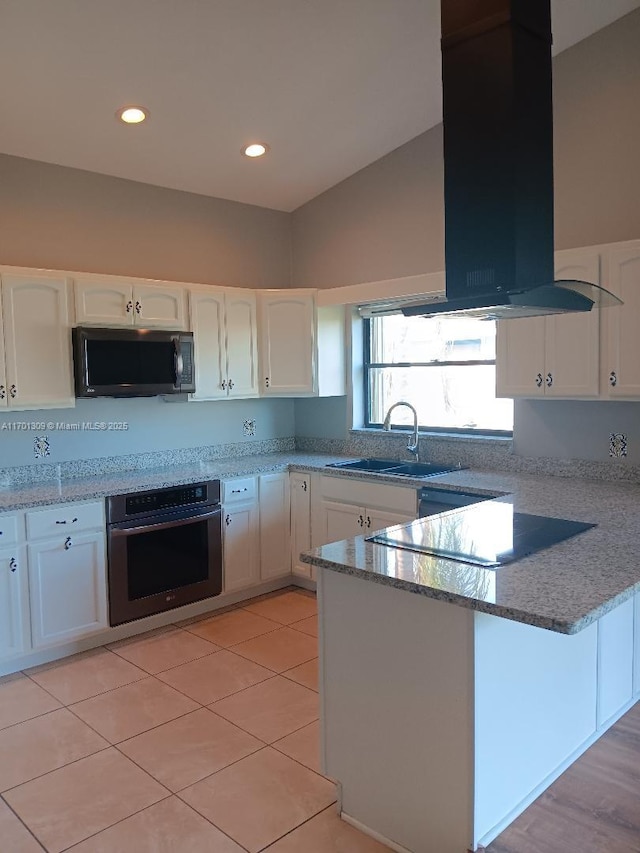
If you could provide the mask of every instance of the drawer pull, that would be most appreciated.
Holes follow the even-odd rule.
[[[64,543],[64,548],[65,550],[69,550],[72,546],[73,545],[72,540],[70,536],[67,536]]]
[[[60,525],[62,524],[66,524],[69,522],[66,520],[56,520],[56,522],[55,523]],[[78,520],[77,516],[70,520],[72,521],[69,523],[76,523]]]
[[[237,494],[248,491],[248,489],[249,488],[245,487],[241,489],[232,489],[231,492],[233,494]]]
[[[14,573],[16,572],[18,565],[17,561],[13,556],[10,561],[10,571]]]

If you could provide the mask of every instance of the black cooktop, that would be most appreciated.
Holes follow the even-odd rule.
[[[594,524],[515,512],[510,504],[488,501],[438,516],[425,517],[409,523],[392,527],[366,538],[372,542],[490,568],[496,568],[537,552],[595,526]]]

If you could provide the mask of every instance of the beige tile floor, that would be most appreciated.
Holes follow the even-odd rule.
[[[0,852],[5,853],[63,853],[259,853],[382,853],[388,849],[347,825],[336,816],[334,783],[319,774],[317,623],[315,597],[303,591],[292,589],[255,599],[218,615],[186,621],[0,680]]]

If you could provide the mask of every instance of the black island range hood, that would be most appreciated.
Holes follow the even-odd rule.
[[[444,0],[441,5],[444,145],[446,298],[402,307],[404,315],[460,315],[491,319],[521,317],[590,310],[601,292],[621,301],[593,283],[554,280],[553,149],[550,0]]]

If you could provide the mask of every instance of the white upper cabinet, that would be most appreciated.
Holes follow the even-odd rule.
[[[4,377],[0,376],[0,405],[13,409],[30,409],[68,407],[75,405],[71,348],[69,285],[68,279],[37,275],[23,275],[3,274],[2,279],[2,304],[4,343]]]
[[[75,296],[76,324],[81,325],[112,326],[122,327],[135,325],[146,328],[165,328],[173,330],[187,330],[186,299],[186,289],[180,284],[170,285],[133,283],[118,279],[76,278],[75,283]]]
[[[498,322],[496,373],[498,397],[519,397],[596,398],[599,392],[600,310],[597,303],[590,312],[507,320]],[[600,284],[600,254],[597,249],[556,252],[555,280],[576,280]]]
[[[607,308],[603,310],[604,328],[603,338],[602,383],[603,394],[611,399],[624,398],[633,398],[640,399],[640,336],[638,332],[640,325],[640,241],[635,241],[618,247],[612,247],[608,254],[608,277],[607,288],[621,298],[624,304]]]
[[[190,397],[195,400],[212,400],[230,397],[250,397],[258,395],[257,338],[256,298],[253,291],[244,289],[224,289],[213,287],[191,288],[190,295],[191,326],[194,333],[196,373],[196,392]]]
[[[330,396],[345,394],[344,306],[329,306],[317,309],[314,290],[281,290],[259,292],[260,352],[260,380],[261,394],[269,396]]]

